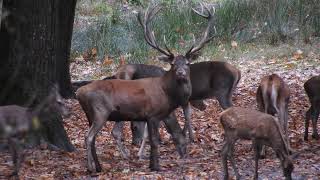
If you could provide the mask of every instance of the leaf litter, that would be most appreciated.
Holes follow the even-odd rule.
[[[86,169],[86,149],[84,145],[84,137],[89,128],[86,117],[77,100],[68,100],[68,106],[72,109],[73,115],[69,118],[64,120],[64,126],[73,145],[78,149],[70,154],[62,151],[49,151],[44,147],[24,150],[24,159],[20,172],[21,179],[141,179],[223,179],[223,174],[220,153],[223,142],[223,130],[218,120],[218,116],[222,109],[215,99],[204,100],[208,107],[204,112],[193,108],[192,120],[195,136],[195,143],[188,145],[188,158],[180,159],[168,134],[162,126],[160,132],[163,142],[160,146],[160,163],[162,170],[158,172],[150,172],[148,159],[138,160],[137,153],[140,147],[131,145],[131,134],[129,122],[125,122],[124,135],[124,143],[130,152],[130,156],[128,160],[121,157],[111,133],[114,122],[107,122],[97,138],[96,144],[98,156],[103,168],[101,173],[90,175]],[[256,109],[255,92],[262,76],[273,73],[279,74],[289,85],[291,92],[291,97],[289,107],[289,135],[292,148],[296,149],[300,153],[294,160],[295,168],[293,174],[294,179],[320,179],[320,142],[310,138],[307,142],[303,140],[304,124],[304,115],[309,107],[309,103],[303,88],[303,83],[312,76],[320,74],[320,52],[313,50],[298,49],[287,56],[268,58],[267,54],[263,57],[255,55],[248,58],[247,54],[229,62],[241,69],[242,77],[233,96],[234,105],[244,107]],[[236,145],[235,156],[236,162],[243,179],[252,179],[254,170],[253,155],[250,141],[239,141]],[[280,163],[269,147],[267,157],[259,161],[259,179],[283,179]],[[7,152],[0,152],[0,179],[6,179],[12,171],[11,155]],[[85,77],[99,67],[95,64],[91,70],[89,62],[73,63],[72,69],[87,69]],[[176,113],[182,126],[184,123],[182,110],[179,108]],[[73,78],[81,77],[80,71],[74,72]],[[229,167],[232,179],[235,179],[232,169]],[[147,145],[147,156],[149,149]]]

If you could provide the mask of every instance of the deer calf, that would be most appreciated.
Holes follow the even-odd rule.
[[[284,175],[287,180],[291,179],[291,174],[294,168],[291,158],[289,155],[289,150],[282,131],[278,121],[272,116],[268,114],[253,110],[237,107],[231,107],[224,111],[220,115],[220,121],[224,130],[225,134],[225,143],[222,149],[222,160],[224,172],[224,179],[227,180],[229,179],[227,159],[230,158],[231,163],[236,175],[236,179],[240,179],[240,175],[236,166],[235,161],[233,156],[234,150],[234,145],[238,139],[243,139],[252,140],[254,149],[255,157],[255,168],[254,179],[258,179],[258,162],[262,145],[266,145],[271,147],[275,152],[278,158],[280,159],[283,170]]]
[[[57,111],[64,116],[69,116],[69,110],[64,104],[63,100],[58,91],[58,87],[54,86],[51,90],[49,95],[45,98],[43,102],[40,103],[36,106],[32,108],[27,108],[15,105],[0,106],[0,138],[6,140],[10,148],[12,155],[14,166],[14,170],[12,175],[18,175],[18,173],[21,161],[19,155],[19,145],[21,140],[31,131],[37,130],[39,128],[40,124],[38,117],[42,110],[49,108],[52,108],[52,110]]]
[[[312,127],[313,129],[312,138],[317,139],[319,139],[319,135],[317,131],[317,121],[319,116],[320,106],[320,76],[316,76],[309,79],[309,80],[305,82],[304,87],[308,97],[311,104],[311,106],[307,112],[306,111],[305,128],[304,139],[307,140],[308,140],[308,135],[309,121],[311,118],[312,122]]]
[[[284,131],[286,139],[288,140],[288,107],[290,95],[289,87],[288,86],[278,75],[274,74],[271,75],[263,77],[259,86],[257,90],[256,96],[258,107],[261,112],[267,113],[273,116],[277,114],[279,118],[281,127]],[[264,156],[265,154],[265,150],[266,149],[262,148],[262,154],[260,155]]]

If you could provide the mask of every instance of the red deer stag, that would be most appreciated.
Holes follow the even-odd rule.
[[[234,148],[235,144],[238,139],[243,139],[252,140],[254,149],[255,157],[255,168],[254,179],[257,180],[258,178],[258,161],[260,156],[260,152],[262,145],[266,145],[272,147],[280,161],[282,166],[284,175],[287,180],[291,180],[291,174],[294,168],[291,158],[289,154],[289,149],[281,128],[278,121],[271,115],[254,110],[236,107],[231,107],[224,111],[220,115],[220,121],[223,127],[225,134],[225,143],[222,149],[222,159],[224,174],[224,179],[227,180],[229,179],[228,168],[228,156],[235,173],[236,179],[240,179],[240,175],[236,166],[235,161],[233,156],[234,152]]]
[[[258,107],[261,112],[264,112],[269,114],[273,116],[277,114],[280,121],[281,128],[284,130],[285,136],[289,144],[288,135],[288,107],[290,95],[289,87],[288,86],[278,75],[274,74],[271,75],[263,77],[259,86],[257,90],[256,96]],[[263,147],[262,149],[261,156],[265,156],[265,148]]]
[[[307,112],[306,111],[305,128],[304,138],[307,142],[308,138],[308,135],[309,121],[311,118],[312,122],[312,127],[313,129],[312,138],[317,139],[319,139],[319,135],[317,131],[317,121],[319,116],[320,106],[320,76],[316,76],[309,79],[309,80],[305,82],[304,87],[308,97],[311,104],[311,106]]]
[[[140,12],[138,18],[144,30],[144,38],[149,45],[163,54],[158,60],[172,63],[169,71],[165,73],[162,77],[149,78],[134,80],[121,80],[117,79],[104,81],[105,80],[95,81],[78,89],[76,93],[79,101],[82,107],[85,112],[89,122],[90,128],[87,134],[86,139],[88,170],[92,172],[101,172],[101,167],[96,153],[95,144],[95,140],[96,136],[107,120],[111,120],[112,114],[116,114],[117,117],[121,117],[130,121],[139,119],[147,122],[148,126],[149,138],[151,147],[150,160],[150,170],[159,170],[158,143],[159,136],[158,127],[160,121],[168,117],[177,107],[182,106],[185,110],[188,106],[188,103],[191,92],[190,69],[188,64],[196,58],[199,50],[212,38],[208,38],[211,22],[209,21],[205,34],[198,46],[193,47],[184,55],[179,55],[175,56],[168,48],[164,49],[159,47],[155,39],[154,33],[150,29],[150,22],[161,8],[157,6],[153,8],[148,8],[144,15],[143,21]],[[185,118],[190,120],[190,116]]]

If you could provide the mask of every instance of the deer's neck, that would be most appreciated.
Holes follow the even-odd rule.
[[[32,117],[38,117],[44,108],[46,108],[47,105],[48,107],[47,100],[48,102],[47,96],[46,98],[34,107],[31,109],[30,110]]]
[[[163,83],[163,88],[167,95],[168,95],[171,106],[173,106],[173,108],[177,108],[179,106],[183,106],[188,104],[189,98],[191,95],[191,90],[192,90],[190,78],[189,78],[185,80],[177,80],[175,76],[175,73],[171,71],[168,71],[163,77],[162,75]]]

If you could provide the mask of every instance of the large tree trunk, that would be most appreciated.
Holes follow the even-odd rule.
[[[36,97],[33,105],[40,102],[47,96],[51,86],[55,83],[59,84],[61,90],[61,94],[65,97],[72,96],[72,92],[69,71],[69,57],[76,0],[4,0],[3,7],[9,11],[10,15],[2,21],[0,36],[0,105],[12,104],[25,105],[32,100],[33,97]],[[48,141],[52,144],[69,151],[74,149],[69,141],[63,126],[61,115],[52,112],[41,115],[43,128],[40,134],[37,138],[42,138]]]

